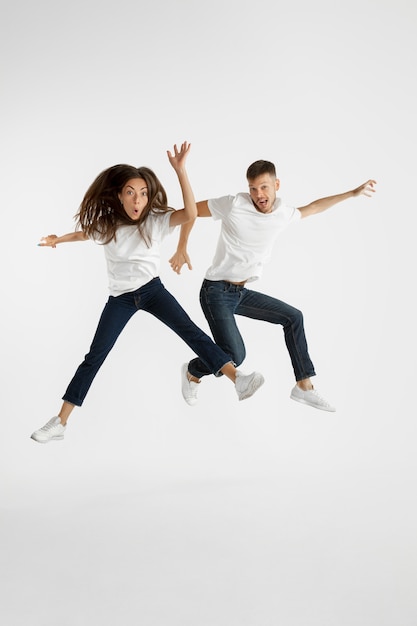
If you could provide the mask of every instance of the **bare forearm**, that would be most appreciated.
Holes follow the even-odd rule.
[[[316,200],[305,206],[299,208],[302,217],[305,217],[322,212],[341,202],[353,197],[357,197],[361,195],[370,196],[375,192],[375,188],[376,180],[371,179],[354,189],[347,192],[326,197]]]
[[[184,205],[184,213],[188,222],[192,220],[193,223],[197,216],[197,208],[193,191],[186,171],[187,170],[183,169],[177,172],[178,178],[181,188]],[[182,230],[184,225],[183,225],[181,229]]]
[[[189,236],[194,225],[196,220],[196,217],[190,221],[181,225],[179,238],[178,241],[177,250],[186,250],[188,242]]]
[[[318,199],[300,209],[303,217],[304,217],[322,212],[330,208],[338,203],[348,199],[348,198],[353,197],[353,191],[343,193]]]
[[[168,150],[167,152],[168,158],[177,175],[181,189],[184,203],[184,209],[175,212],[171,215],[170,220],[171,226],[177,226],[194,219],[197,215],[197,209],[194,196],[185,166],[187,156],[191,146],[188,142],[183,142],[179,151],[176,144],[174,146],[174,155]]]
[[[179,275],[182,267],[186,263],[191,271],[192,267],[190,258],[187,252],[187,247],[189,235],[194,225],[196,218],[186,222],[183,222],[181,226],[177,249],[176,251],[169,261],[173,270]],[[206,217],[211,215],[208,205],[208,200],[197,202],[197,212],[199,217]]]
[[[67,243],[71,242],[84,241],[88,239],[82,231],[73,231],[75,232],[68,233],[57,238],[56,243]]]
[[[37,244],[42,247],[44,246],[54,248],[59,244],[63,243],[81,241],[85,241],[89,238],[81,231],[75,231],[61,236],[51,235],[46,236],[41,238],[41,243]]]

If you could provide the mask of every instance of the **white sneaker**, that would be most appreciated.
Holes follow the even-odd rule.
[[[264,377],[259,372],[254,372],[248,375],[244,375],[238,369],[236,372],[236,379],[235,386],[238,397],[240,401],[246,399],[250,397],[263,385],[264,381]]]
[[[328,403],[325,399],[321,397],[315,389],[304,391],[297,385],[295,385],[290,394],[290,398],[301,403],[311,406],[315,408],[335,413],[336,409]]]
[[[184,399],[191,407],[197,403],[197,399],[198,389],[199,383],[194,382],[189,380],[188,373],[188,363],[184,363],[181,369],[181,373],[182,393]]]
[[[43,427],[33,432],[31,436],[32,439],[40,443],[46,443],[53,440],[63,440],[66,426],[62,425],[59,417],[54,417],[46,423]]]

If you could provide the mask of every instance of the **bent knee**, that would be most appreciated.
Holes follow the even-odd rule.
[[[303,325],[303,314],[301,310],[294,308],[292,308],[291,313],[288,319],[289,326],[290,325]]]
[[[237,350],[239,351],[235,351],[235,353],[231,355],[233,361],[236,367],[240,366],[243,362],[245,360],[246,354],[246,350]]]

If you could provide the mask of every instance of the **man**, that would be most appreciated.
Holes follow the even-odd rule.
[[[268,161],[260,160],[250,164],[246,174],[250,192],[197,202],[198,216],[221,220],[221,230],[212,264],[207,271],[200,292],[200,302],[215,341],[233,360],[238,367],[246,356],[245,346],[236,323],[235,315],[241,315],[283,326],[286,345],[291,359],[296,383],[290,394],[291,399],[325,411],[336,411],[318,392],[310,380],[316,373],[309,355],[301,311],[273,297],[248,289],[247,284],[260,278],[264,264],[269,260],[278,234],[292,222],[324,211],[344,200],[362,195],[371,196],[377,181],[371,180],[348,192],[319,199],[299,208],[286,206],[276,194],[280,186],[274,164]],[[199,358],[195,358],[182,367],[182,394],[187,403],[193,406],[197,401],[197,391],[201,378],[211,373]],[[173,270],[179,273],[185,262],[191,270],[190,260],[187,253],[187,241],[193,222],[182,227],[177,251],[169,261]]]

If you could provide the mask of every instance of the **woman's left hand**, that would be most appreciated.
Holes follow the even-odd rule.
[[[180,151],[175,143],[174,148],[174,155],[168,150],[167,152],[168,158],[172,166],[177,173],[185,169],[185,162],[189,151],[192,145],[186,141],[181,144]]]

